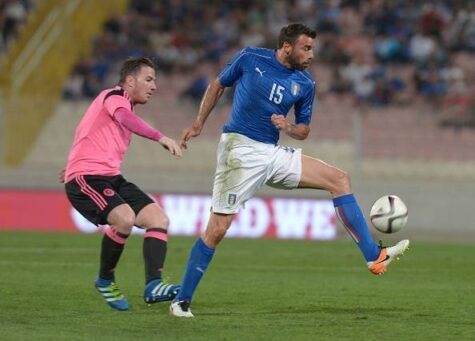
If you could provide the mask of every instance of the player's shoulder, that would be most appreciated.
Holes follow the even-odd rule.
[[[127,93],[122,87],[118,86],[116,86],[116,87],[103,90],[101,94],[103,97],[103,102],[104,102],[109,98],[113,96],[119,96],[129,100],[128,94]]]
[[[260,58],[271,59],[274,52],[270,49],[259,47],[252,47],[248,46],[241,50],[241,53],[249,55],[250,58]]]
[[[307,83],[309,86],[314,87],[316,86],[315,80],[314,80],[312,75],[311,74],[311,73],[306,70],[302,70],[304,71],[297,71],[299,75],[303,82]]]
[[[101,96],[102,94],[104,98],[104,101],[108,98],[115,95],[124,97],[125,95],[125,90],[118,86],[115,87],[106,89],[101,92]]]

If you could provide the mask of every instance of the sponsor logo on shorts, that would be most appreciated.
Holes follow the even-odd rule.
[[[236,203],[237,199],[237,194],[233,193],[228,193],[227,201],[228,205],[234,205]]]
[[[109,188],[105,188],[107,189],[104,189],[103,194],[106,196],[110,197],[114,195],[115,193],[115,191]]]

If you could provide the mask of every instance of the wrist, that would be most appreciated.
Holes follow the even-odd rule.
[[[287,134],[291,133],[292,125],[291,123],[286,122],[285,125],[284,130]]]
[[[195,129],[201,131],[203,124],[203,123],[197,120],[197,121],[194,122],[193,127]]]
[[[164,136],[161,132],[157,130],[154,135],[154,138],[153,139],[158,142],[160,142],[158,141],[164,137]]]

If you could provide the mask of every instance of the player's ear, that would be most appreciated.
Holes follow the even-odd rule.
[[[292,45],[288,42],[284,42],[283,44],[283,48],[284,52],[286,55],[290,55],[290,54],[292,51]]]
[[[126,76],[124,84],[128,86],[133,86],[135,82],[135,78],[134,75],[130,74]]]

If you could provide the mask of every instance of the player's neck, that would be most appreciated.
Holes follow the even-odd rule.
[[[128,90],[127,87],[123,84],[119,84],[119,85],[127,94],[127,95],[134,106],[136,103],[133,97],[131,92],[132,92],[130,88]]]
[[[285,52],[283,49],[277,49],[275,53],[275,56],[278,61],[279,62],[284,66],[289,69],[293,69],[287,60]]]

